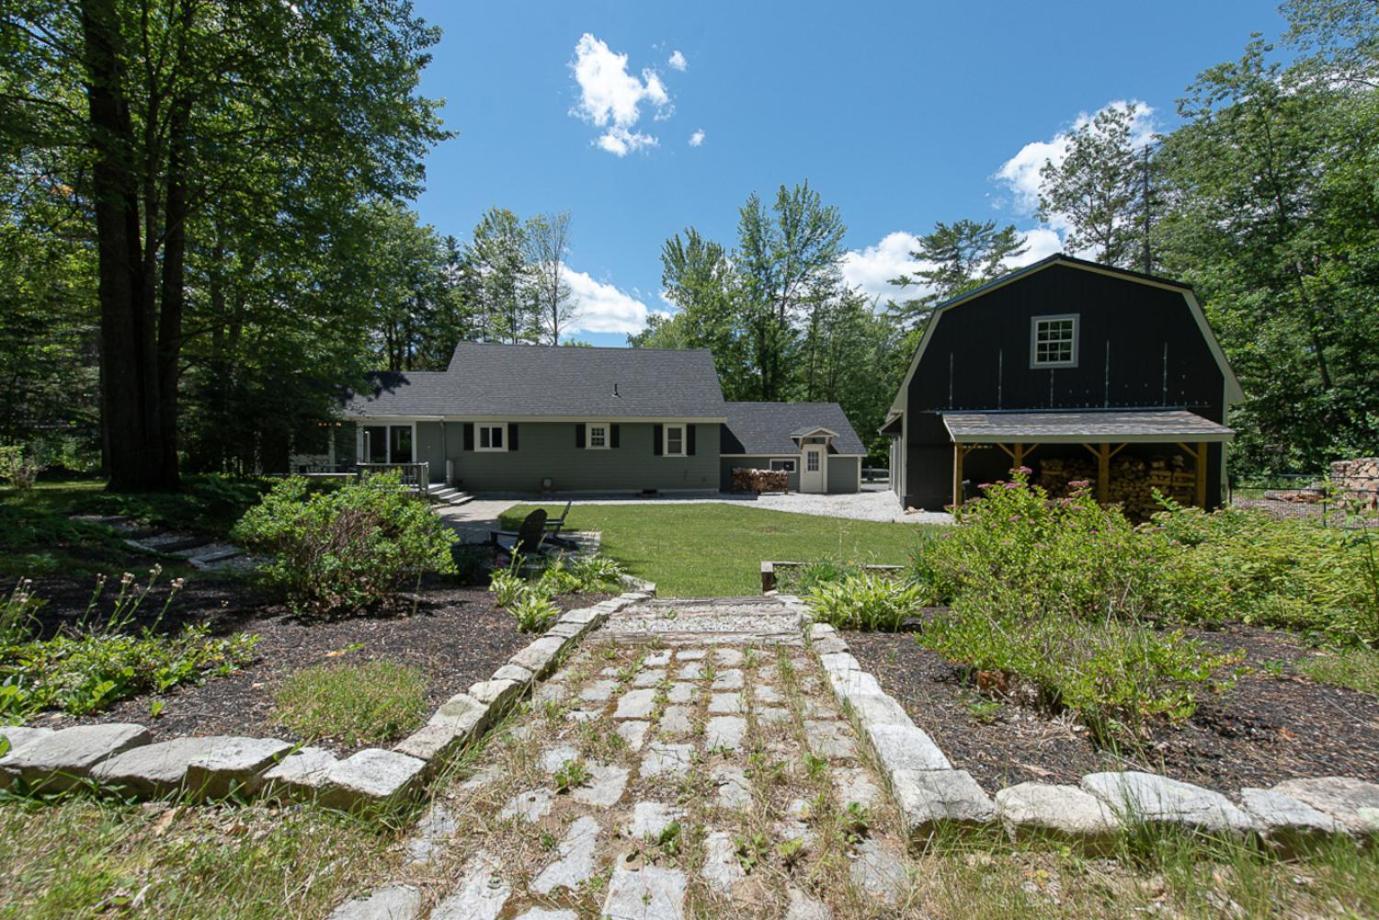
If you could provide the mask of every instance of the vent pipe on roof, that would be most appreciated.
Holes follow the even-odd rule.
[[[612,394],[614,398],[621,398],[618,389],[618,384],[615,382],[613,385],[613,394]]]

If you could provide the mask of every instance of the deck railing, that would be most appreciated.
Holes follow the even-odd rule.
[[[430,482],[429,461],[403,463],[357,463],[357,474],[359,478],[386,472],[395,471],[399,472],[403,486],[418,492],[424,498],[428,496]]]

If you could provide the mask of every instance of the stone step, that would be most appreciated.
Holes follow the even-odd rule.
[[[443,487],[430,490],[428,496],[433,502],[455,506],[463,505],[475,499],[473,495],[454,487]]]

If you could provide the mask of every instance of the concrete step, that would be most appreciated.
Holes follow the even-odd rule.
[[[429,494],[430,499],[435,502],[455,506],[462,505],[473,500],[474,496],[454,487],[432,488]]]

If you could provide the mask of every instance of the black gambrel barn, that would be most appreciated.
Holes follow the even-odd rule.
[[[1153,487],[1208,508],[1222,501],[1227,444],[1233,436],[1227,420],[1228,407],[1243,396],[1190,285],[1057,254],[939,305],[932,314],[882,431],[891,436],[891,485],[909,507],[938,509],[973,495],[980,484],[1008,479],[1012,468],[1024,465],[1045,485],[1061,471],[1086,471],[1101,501],[1124,500],[1133,488],[1148,494]]]

